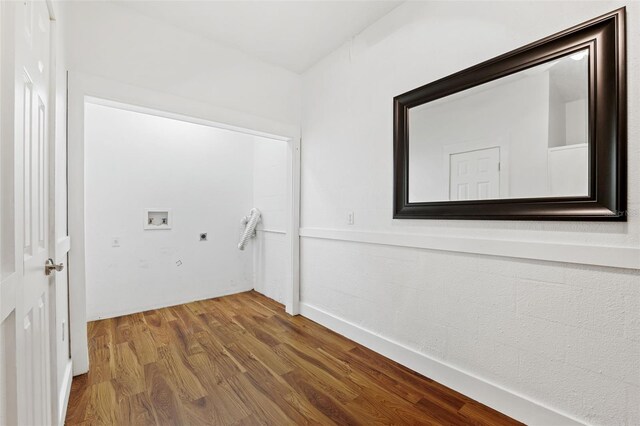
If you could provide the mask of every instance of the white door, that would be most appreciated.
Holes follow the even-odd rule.
[[[450,156],[450,200],[462,200],[495,199],[500,197],[500,147],[488,148],[452,154]]]
[[[14,55],[10,55],[3,49],[3,59],[13,59],[14,99],[12,137],[4,137],[4,126],[10,124],[3,120],[2,157],[2,276],[0,298],[0,371],[1,376],[0,424],[39,425],[52,424],[51,362],[49,328],[49,278],[45,273],[45,263],[49,257],[48,137],[49,133],[48,113],[49,109],[50,19],[47,4],[43,1],[26,0],[19,2],[3,2],[2,19],[3,30],[12,27],[9,40],[13,39]]]

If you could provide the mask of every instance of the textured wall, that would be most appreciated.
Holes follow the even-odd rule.
[[[640,271],[624,270],[395,247],[304,238],[302,245],[302,301],[469,373],[526,396],[547,406],[595,424],[640,424],[640,298],[639,293]]]
[[[253,204],[261,210],[263,216],[262,221],[258,226],[257,238],[251,240],[254,252],[254,289],[279,302],[284,304],[285,287],[287,283],[287,258],[288,254],[286,233],[287,213],[286,207],[287,199],[286,173],[287,169],[287,142],[255,137],[253,181]]]
[[[396,9],[303,75],[302,162],[302,227],[319,231],[346,230],[576,244],[634,248],[640,247],[640,183],[639,80],[640,7],[636,2],[408,2]],[[396,95],[607,12],[628,3],[629,129],[629,221],[625,223],[392,220],[392,98]],[[640,424],[640,276],[638,271],[358,243],[306,237],[302,239],[301,281],[303,302],[481,378],[590,424]],[[347,226],[347,212],[355,211],[355,225]]]

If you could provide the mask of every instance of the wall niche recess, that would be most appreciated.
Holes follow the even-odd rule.
[[[166,230],[171,229],[172,225],[171,210],[169,209],[145,209],[144,220],[144,230]]]

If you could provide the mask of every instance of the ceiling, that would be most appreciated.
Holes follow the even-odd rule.
[[[234,48],[272,64],[277,65],[296,73],[302,73],[325,56],[399,5],[402,1],[381,0],[373,1],[326,1],[322,0],[274,1],[267,0],[239,1],[192,1],[188,0],[160,1],[114,0],[121,5],[135,10],[139,13]]]

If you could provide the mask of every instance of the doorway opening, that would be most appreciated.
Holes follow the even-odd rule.
[[[86,333],[86,322],[232,294],[254,289],[283,304],[289,314],[297,314],[298,302],[299,149],[298,140],[132,105],[86,96],[83,107],[83,135],[84,197],[82,201],[84,228],[82,236],[71,227],[71,241],[82,238],[84,250],[70,260],[71,274],[74,267],[84,269],[84,283],[71,283],[71,287],[84,286],[84,305],[76,299],[71,303],[72,323],[77,335]],[[244,251],[237,248],[243,229],[242,219],[254,208],[261,210],[261,220]],[[84,365],[85,343],[72,341],[75,365]],[[73,322],[73,313],[84,309],[84,320]],[[80,367],[73,372],[79,374],[86,368]]]

